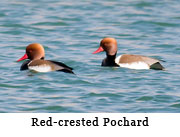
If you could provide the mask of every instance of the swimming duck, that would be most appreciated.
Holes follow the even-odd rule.
[[[26,53],[18,60],[17,60],[18,62],[23,60],[28,59],[28,60],[24,62],[20,68],[21,72],[23,70],[28,70],[26,69],[32,70],[38,72],[45,72],[56,71],[60,71],[68,73],[73,73],[74,75],[73,68],[70,67],[60,62],[49,60],[44,60],[45,56],[45,51],[42,45],[38,43],[32,43],[26,47]]]
[[[133,69],[149,69],[164,70],[164,67],[161,65],[159,60],[145,56],[138,55],[126,54],[121,55],[117,57],[116,56],[118,48],[116,39],[108,37],[101,40],[99,48],[95,51],[94,50],[93,54],[99,53],[105,51],[106,53],[106,57],[102,62],[102,66],[119,67],[121,67]]]

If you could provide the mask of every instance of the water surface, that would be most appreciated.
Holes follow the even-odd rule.
[[[106,0],[99,1],[83,0],[69,1],[49,0],[30,0],[26,1],[20,0],[6,0],[0,2],[0,65],[0,112],[102,112],[180,112],[180,44],[180,7],[179,0],[175,0],[171,1],[167,0],[160,1],[152,0],[128,0],[124,1],[118,0],[114,0],[110,1]],[[162,63],[167,71],[143,70],[136,70],[121,68],[115,68],[101,67],[101,60],[105,57],[105,53],[101,53],[93,56],[92,52],[98,48],[100,40],[106,36],[116,38],[118,42],[118,55],[123,53],[144,55],[167,61]],[[33,73],[26,71],[19,71],[22,62],[17,63],[16,60],[20,58],[24,54],[26,45],[35,42],[41,43],[45,47],[46,53],[46,59],[60,61],[74,68],[75,75],[68,74],[60,72],[38,73]]]

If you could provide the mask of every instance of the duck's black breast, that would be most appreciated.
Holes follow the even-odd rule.
[[[30,62],[30,60],[25,61],[21,66],[20,69],[21,71],[26,70],[28,69],[28,65]]]
[[[112,55],[107,55],[107,56],[102,62],[101,66],[105,66],[114,67],[119,67],[119,65],[115,63],[116,54],[114,55],[110,56]]]

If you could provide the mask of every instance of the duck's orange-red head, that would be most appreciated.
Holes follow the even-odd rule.
[[[92,53],[95,54],[103,51],[107,51],[105,52],[109,55],[113,55],[116,54],[117,50],[117,41],[113,38],[108,37],[106,38],[105,38],[101,40],[99,48],[95,51]]]
[[[26,47],[26,52],[23,57],[21,57],[18,61],[17,59],[18,62],[26,59],[34,60],[39,59],[43,59],[45,57],[45,53],[44,49],[42,45],[38,43],[33,43],[29,45]]]

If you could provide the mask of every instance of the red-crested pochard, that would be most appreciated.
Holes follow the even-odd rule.
[[[100,47],[95,51],[92,53],[95,54],[104,51],[105,51],[107,56],[102,62],[102,66],[104,66],[119,67],[117,66],[133,69],[149,69],[164,70],[164,67],[161,65],[159,60],[152,58],[144,56],[138,55],[125,54],[121,55],[116,58],[117,51],[118,47],[117,48],[117,43],[116,39],[107,37],[107,38],[102,39],[100,43]]]
[[[43,46],[41,44],[37,43],[32,43],[26,47],[26,51],[25,55],[18,60],[17,60],[18,62],[26,59],[30,59],[26,61],[22,64],[20,70],[28,70],[26,69],[32,70],[37,72],[41,72],[58,71],[62,71],[68,73],[72,73],[74,74],[72,70],[73,70],[72,68],[60,62],[53,61],[49,60],[44,60],[45,56],[45,52]]]

